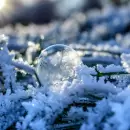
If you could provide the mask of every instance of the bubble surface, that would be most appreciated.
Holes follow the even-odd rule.
[[[63,82],[64,81],[69,81],[74,79],[76,75],[75,71],[78,66],[82,64],[82,62],[80,58],[76,52],[75,50],[68,46],[60,44],[57,44],[50,46],[42,51],[39,57],[37,66],[36,70],[39,78],[43,86],[44,85],[55,85]]]

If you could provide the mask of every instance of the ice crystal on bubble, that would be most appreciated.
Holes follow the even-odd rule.
[[[69,47],[65,45],[57,44],[58,45],[53,45],[49,47],[42,51],[40,56],[39,59],[37,67],[37,73],[42,84],[42,85],[51,84],[51,85],[54,84],[68,80],[70,80],[74,79],[76,75],[75,73],[76,67],[77,67],[82,64],[80,58],[76,52],[76,51]]]

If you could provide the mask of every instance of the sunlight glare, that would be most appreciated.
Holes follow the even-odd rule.
[[[0,0],[0,10],[1,10],[5,7],[6,3],[6,0]]]

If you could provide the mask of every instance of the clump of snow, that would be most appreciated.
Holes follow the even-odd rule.
[[[127,70],[125,71],[130,72],[130,54],[122,54],[121,57],[122,60],[121,60],[123,67]]]
[[[107,73],[112,72],[125,72],[124,68],[121,66],[112,64],[110,65],[106,66],[108,67],[104,67],[101,65],[97,65],[97,68],[99,72]]]

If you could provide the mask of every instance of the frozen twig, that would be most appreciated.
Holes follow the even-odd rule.
[[[40,86],[41,86],[41,83],[35,70],[35,68],[28,65],[22,64],[24,63],[19,63],[15,61],[12,61],[12,65],[13,65],[17,68],[25,71],[30,74],[35,75],[36,78]]]

